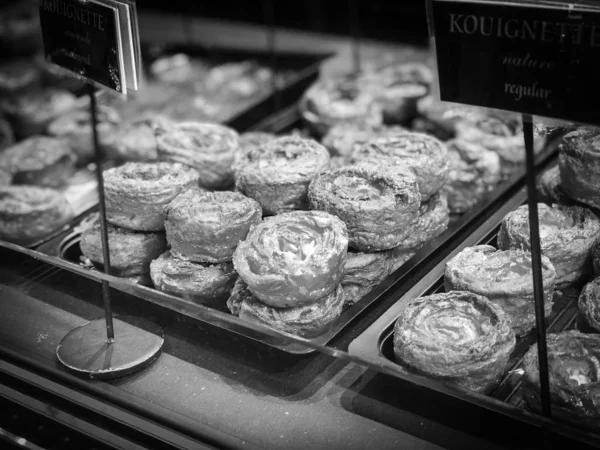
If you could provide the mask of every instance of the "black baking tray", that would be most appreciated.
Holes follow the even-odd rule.
[[[456,236],[469,227],[472,222],[488,214],[503,203],[504,199],[516,192],[524,184],[524,171],[504,181],[482,201],[479,207],[464,215],[452,218],[448,230],[422,248],[407,262],[384,280],[370,292],[344,311],[341,316],[319,335],[306,338],[313,346],[308,347],[293,341],[259,337],[260,341],[294,354],[305,354],[314,352],[316,348],[327,344],[371,305],[383,299],[394,295],[395,287],[406,284],[419,268],[423,267],[435,253],[456,240]],[[94,267],[84,263],[81,259],[82,254],[79,247],[80,229],[76,227],[41,246],[36,250],[59,261],[66,267],[79,271],[84,270],[90,278],[98,280],[103,276]],[[219,311],[174,297],[144,286],[137,285],[123,281],[128,287],[128,292],[139,297],[175,310],[191,317],[199,317],[209,312],[211,322],[219,321],[218,314],[229,314],[224,311]],[[252,129],[257,130],[268,131],[280,134],[294,131],[305,132],[296,106],[292,106],[269,118]],[[547,146],[538,156],[538,163],[545,164],[556,152],[557,142],[549,141]],[[239,320],[240,324],[236,332],[252,339],[258,338],[253,331],[246,332],[243,321]]]
[[[409,379],[414,382],[424,381],[429,388],[458,397],[480,406],[522,419],[535,414],[526,410],[522,391],[523,361],[526,352],[536,341],[535,329],[517,339],[517,344],[497,385],[486,395],[477,393],[417,374],[396,363],[393,348],[393,333],[396,320],[409,302],[416,298],[444,291],[444,274],[446,262],[467,247],[486,244],[495,246],[500,223],[504,216],[526,202],[527,196],[524,188],[514,196],[459,246],[441,261],[368,328],[349,344],[348,352],[353,357],[381,368],[397,377]],[[547,333],[555,333],[576,328],[578,315],[577,301],[582,285],[582,284],[555,291],[552,313],[546,320]],[[600,436],[584,430],[582,438],[600,445]],[[559,424],[565,427],[566,435],[572,435],[574,431],[569,424]]]
[[[239,131],[245,131],[267,116],[276,112],[280,109],[295,103],[309,86],[318,79],[322,63],[333,55],[332,53],[318,52],[311,53],[273,52],[247,49],[206,46],[200,43],[188,44],[168,44],[145,42],[141,44],[143,68],[148,80],[153,80],[148,69],[153,62],[162,57],[178,54],[185,54],[193,60],[199,59],[207,63],[209,67],[215,67],[222,64],[250,61],[273,71],[275,75],[268,89],[246,99],[241,99],[239,104],[234,107],[226,117],[220,117],[219,121]],[[194,94],[189,83],[184,83],[178,86],[180,92],[174,94],[172,103],[186,104],[190,102],[190,96]]]

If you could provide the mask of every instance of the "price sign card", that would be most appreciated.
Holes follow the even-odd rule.
[[[558,2],[544,2],[544,6],[529,2],[482,2],[454,0],[433,0],[430,4],[440,85],[441,100],[469,104],[542,116],[591,123],[600,123],[600,10],[587,7],[573,8]]]

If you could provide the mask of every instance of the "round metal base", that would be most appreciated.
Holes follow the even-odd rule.
[[[131,374],[148,366],[158,358],[164,342],[164,335],[162,329],[156,325],[143,321],[143,329],[117,319],[114,320],[114,342],[110,343],[107,340],[106,323],[104,319],[99,319],[87,323],[72,330],[63,338],[57,349],[57,356],[60,362],[69,369],[81,375],[97,379],[111,379]],[[137,318],[135,324],[140,322]]]

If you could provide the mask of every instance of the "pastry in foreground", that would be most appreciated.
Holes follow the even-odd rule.
[[[582,128],[571,132],[564,136],[559,152],[559,163],[561,182],[561,186],[565,194],[572,199],[595,208],[600,208],[600,131]]]
[[[150,269],[150,263],[166,250],[167,244],[164,232],[139,232],[117,227],[107,224],[111,269],[111,275],[119,277],[132,277],[149,273]],[[104,264],[101,234],[101,227],[98,217],[90,226],[84,229],[81,235],[80,246],[82,253],[93,262],[102,265]]]
[[[240,144],[235,156],[235,160],[234,164],[241,159],[244,154],[248,152],[256,149],[278,138],[276,135],[272,133],[257,131],[252,131],[241,134],[239,140],[239,144]]]
[[[396,322],[394,329],[394,352],[398,363],[417,372],[445,381],[476,392],[486,392],[495,385],[503,371],[515,346],[515,336],[511,328],[510,319],[500,306],[496,305],[483,296],[463,291],[453,291],[419,298],[408,303]]]
[[[409,234],[396,246],[407,248],[417,249],[428,243],[440,235],[447,230],[450,218],[450,213],[446,196],[442,193],[435,193],[428,201],[421,203],[417,216],[407,227]]]
[[[313,132],[320,136],[325,135],[333,125],[341,123],[376,125],[382,124],[383,118],[381,107],[374,101],[374,97],[360,77],[344,77],[336,79],[321,80],[312,85],[304,94],[300,102],[300,111],[303,119]]]
[[[355,162],[365,159],[375,159],[382,161],[391,166],[410,170],[416,175],[421,196],[421,201],[426,201],[434,194],[438,192],[447,181],[449,168],[447,147],[443,143],[431,136],[419,133],[407,132],[377,139],[368,143],[353,154],[351,159]]]
[[[555,166],[543,172],[537,184],[539,196],[539,200],[550,205],[556,204],[567,205],[573,205],[574,203],[564,192],[561,186],[561,179],[559,166]]]
[[[501,307],[510,316],[513,329],[517,336],[523,335],[535,326],[536,321],[533,285],[532,263],[530,253],[519,250],[500,251],[489,245],[481,245],[473,247],[467,247],[447,262],[444,277],[444,284],[447,291],[467,291],[487,297],[491,301]],[[542,273],[545,316],[549,316],[552,310],[554,289],[556,274],[553,266],[548,257],[542,256]]]
[[[48,126],[48,134],[57,138],[66,140],[69,144],[77,159],[79,165],[85,165],[94,159],[95,154],[92,131],[91,115],[89,110],[85,109],[83,110],[74,110],[62,115],[51,122]],[[97,127],[99,148],[104,152],[113,142],[121,120],[117,111],[111,107],[100,105],[97,108],[97,116],[98,120]]]
[[[175,198],[181,191],[196,187],[198,183],[199,174],[193,169],[182,164],[161,162],[157,163],[141,163],[131,162],[122,166],[109,169],[104,172],[104,180],[106,203],[106,212],[107,220],[114,225],[134,230],[145,231],[159,231],[164,229],[163,208]]]
[[[71,205],[61,192],[50,188],[22,185],[24,186],[0,186],[0,239],[12,241],[39,239],[63,227],[74,215]]]
[[[346,227],[342,221],[333,215],[320,211],[295,211],[268,218],[252,229],[245,240],[239,244],[233,256],[234,267],[256,297],[264,303],[275,308],[297,307],[313,303],[332,292],[339,283],[342,277],[346,259],[348,240]]]
[[[579,317],[583,326],[589,328],[596,333],[600,333],[600,278],[596,278],[585,285],[580,294],[578,301]]]
[[[161,133],[171,125],[170,120],[165,117],[159,116],[153,116],[138,119],[121,129],[117,131],[111,144],[106,150],[107,154],[113,159],[124,161],[139,161],[146,162],[158,160],[158,150],[157,135]]]
[[[223,125],[198,122],[183,122],[171,126],[163,130],[157,136],[158,157],[162,160],[181,163],[193,167],[200,175],[199,183],[201,187],[208,189],[226,189],[233,184],[233,172],[232,167],[235,155],[239,146],[239,137],[236,131]]]
[[[76,107],[77,103],[75,96],[71,93],[67,91],[53,88],[46,88],[44,89],[30,91],[21,95],[4,99],[0,103],[0,111],[4,112],[6,116],[12,124],[15,134],[21,138],[37,134],[41,134],[45,132],[47,127],[52,120],[70,111]]]
[[[150,263],[150,273],[154,286],[161,291],[196,303],[214,306],[223,309],[238,276],[231,263],[209,264],[196,263],[175,258],[169,250]]]
[[[552,207],[539,203],[538,208],[541,251],[543,255],[547,256],[555,267],[557,287],[567,285],[586,278],[592,273],[592,247],[600,235],[600,219],[589,210],[578,206],[556,206]],[[518,249],[530,251],[528,205],[523,205],[504,217],[498,236],[498,245],[501,250]]]
[[[269,142],[244,154],[237,162],[235,168],[235,182],[237,190],[247,196],[259,202],[265,215],[272,215],[295,210],[303,210],[308,209],[308,200],[307,195],[309,184],[321,172],[329,168],[330,158],[326,149],[315,141],[294,136],[285,136]]]
[[[447,195],[449,211],[453,214],[466,213],[479,203],[497,185],[501,178],[501,167],[499,155],[478,144],[472,143],[459,139],[455,139],[446,142],[450,164],[447,183],[441,189]]]
[[[175,257],[196,262],[215,263],[230,261],[239,242],[245,239],[251,227],[261,221],[261,208],[257,202],[236,192],[225,191],[217,192],[208,192],[192,189],[180,192],[163,210],[167,239],[171,247],[171,252]]]
[[[363,146],[368,142],[377,138],[389,136],[408,131],[404,128],[399,126],[387,126],[362,123],[355,124],[351,123],[339,123],[330,128],[327,134],[323,137],[322,141],[323,145],[327,148],[332,156],[340,156],[348,159],[352,154]]]
[[[390,274],[391,260],[387,252],[366,253],[348,252],[345,266],[341,283],[344,293],[346,305],[351,305],[358,301],[367,294],[385,278]]]
[[[598,363],[600,356],[600,336],[596,334],[583,334],[577,331],[566,331],[560,333],[547,335],[547,342],[550,388],[550,399],[554,418],[575,423],[580,426],[598,429],[600,424],[600,385]],[[541,411],[539,369],[537,344],[533,344],[525,355],[523,364],[524,372],[523,391],[528,407],[536,411]]]
[[[11,175],[13,184],[36,185],[50,187],[59,187],[67,183],[75,172],[75,157],[66,141],[44,136],[36,136],[24,140],[4,150],[0,155],[0,167]]]
[[[261,301],[249,291],[241,277],[236,282],[227,304],[231,312],[246,321],[251,322],[279,331],[304,337],[317,335],[325,331],[342,312],[344,304],[344,291],[340,285],[323,297],[307,305],[285,308],[274,308]]]
[[[308,189],[311,209],[325,211],[340,218],[347,225],[351,246],[359,251],[368,252],[391,249],[403,242],[412,231],[409,226],[417,218],[421,198],[418,189],[416,177],[411,171],[392,167],[369,160],[335,170],[324,172],[313,181]]]

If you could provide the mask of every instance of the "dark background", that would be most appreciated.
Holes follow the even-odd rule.
[[[179,0],[137,0],[138,10],[156,10],[175,13],[183,13],[200,17],[221,19],[258,24],[265,24],[269,16],[273,16],[276,26],[303,30],[347,35],[357,31],[362,37],[400,42],[407,42],[426,45],[427,39],[426,0],[301,0],[297,1],[281,0],[231,0],[201,1]]]

